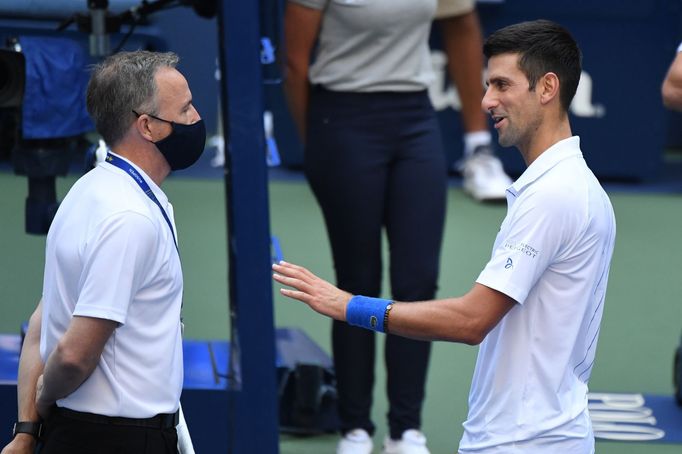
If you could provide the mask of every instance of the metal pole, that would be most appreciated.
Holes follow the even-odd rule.
[[[278,413],[275,356],[275,343],[270,260],[270,241],[266,157],[263,124],[263,100],[260,56],[259,15],[259,1],[220,0],[218,16],[219,57],[221,74],[221,92],[222,122],[225,139],[225,186],[227,207],[230,309],[232,322],[231,340],[233,363],[236,367],[231,368],[231,389],[228,394],[230,409],[230,426],[228,432],[230,452],[237,454],[257,453],[261,454],[278,453]]]

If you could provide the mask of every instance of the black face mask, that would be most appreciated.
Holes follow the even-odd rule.
[[[146,114],[153,118],[171,124],[172,132],[166,137],[154,143],[167,161],[172,171],[184,169],[194,164],[202,154],[205,146],[206,136],[205,123],[202,119],[190,125],[177,123],[160,118],[150,114]],[[138,116],[138,112],[132,111]]]

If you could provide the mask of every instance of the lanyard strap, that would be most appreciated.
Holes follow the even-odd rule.
[[[115,166],[125,171],[138,185],[143,191],[159,208],[163,216],[171,231],[176,249],[179,254],[175,233],[171,222],[166,212],[163,208],[152,190],[144,179],[133,166],[126,161],[110,153],[107,152],[106,161]]]

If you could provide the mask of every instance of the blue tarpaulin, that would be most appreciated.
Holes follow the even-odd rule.
[[[26,83],[23,104],[23,139],[45,139],[75,136],[94,129],[85,107],[85,93],[89,77],[87,66],[87,54],[78,42],[65,38],[37,37],[20,37],[21,48],[26,60]]]

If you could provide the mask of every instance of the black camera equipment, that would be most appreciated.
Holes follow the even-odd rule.
[[[55,183],[56,176],[62,176],[67,174],[70,162],[71,151],[75,143],[75,137],[46,133],[39,137],[26,138],[22,131],[24,120],[22,114],[27,81],[26,58],[22,51],[21,42],[16,38],[10,38],[5,49],[0,49],[0,116],[1,122],[0,151],[4,155],[11,156],[15,174],[28,176],[28,195],[25,202],[25,232],[32,234],[46,234],[58,206]]]
[[[159,0],[151,2],[144,0],[138,5],[119,14],[108,14],[109,0],[87,0],[89,13],[85,14],[76,13],[61,23],[58,27],[58,31],[63,30],[75,23],[79,31],[90,34],[90,55],[95,56],[105,56],[111,54],[109,34],[119,32],[124,24],[129,26],[127,33],[116,47],[112,53],[119,51],[133,32],[136,26],[145,23],[147,16],[158,11],[181,6],[192,7],[199,16],[206,18],[211,18],[215,16],[217,11],[217,0]]]
[[[25,232],[32,234],[46,234],[59,204],[56,195],[56,177],[67,175],[74,152],[81,148],[87,148],[83,134],[86,130],[80,127],[50,130],[55,125],[47,124],[39,136],[24,134],[25,120],[22,111],[26,109],[24,96],[27,89],[27,59],[26,50],[18,38],[11,38],[4,49],[0,47],[0,158],[11,156],[15,174],[28,176],[28,194],[25,207]],[[89,49],[91,57],[103,57],[110,54],[109,34],[119,32],[122,25],[128,25],[128,31],[113,52],[120,50],[131,35],[137,25],[145,22],[148,15],[166,9],[181,6],[192,7],[198,15],[208,18],[215,16],[217,9],[217,0],[159,0],[151,2],[144,0],[138,5],[118,14],[110,14],[108,10],[109,0],[86,0],[88,9],[87,13],[73,15],[59,25],[56,31],[62,31],[75,23],[80,31],[89,34]],[[79,112],[75,113],[67,110],[59,112],[66,120],[76,116],[81,125],[88,120],[84,112],[84,102],[78,102]],[[56,75],[45,70],[47,74],[38,74],[38,80],[51,81]],[[84,86],[74,85],[73,90],[79,96],[84,96]],[[83,72],[83,66],[65,68],[64,72]],[[29,96],[31,104],[41,103],[32,92]],[[59,93],[41,92],[40,96],[59,97]]]

